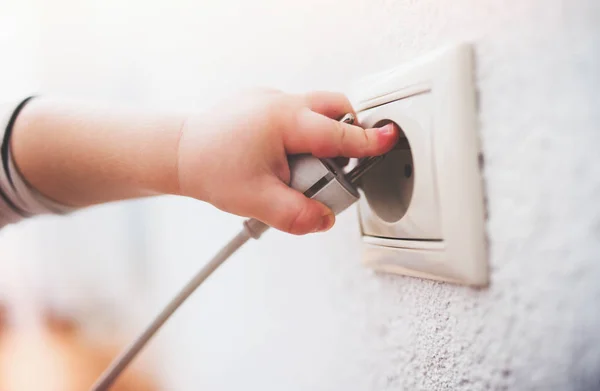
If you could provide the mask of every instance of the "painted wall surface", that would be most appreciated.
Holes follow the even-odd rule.
[[[157,369],[167,389],[176,390],[505,390],[600,390],[600,166],[600,3],[594,0],[458,1],[317,0],[273,1],[192,1],[136,2],[60,0],[51,5],[41,2],[40,56],[43,66],[38,75],[47,91],[74,92],[124,99],[151,106],[203,109],[217,99],[247,86],[266,85],[294,92],[315,89],[349,90],[351,82],[371,73],[397,65],[445,44],[469,39],[475,44],[480,126],[489,217],[486,225],[490,242],[491,286],[478,290],[416,279],[375,274],[360,265],[357,217],[354,210],[342,214],[332,232],[299,238],[273,232],[246,247],[217,273],[171,321],[156,340],[164,361]],[[148,318],[239,228],[240,220],[195,201],[169,198],[146,207],[146,278],[150,288]]]
[[[218,8],[198,6],[177,14],[181,31],[156,45],[163,32],[155,31],[148,43],[155,54],[171,47],[173,74],[161,73],[162,96],[176,96],[183,83],[194,98],[208,101],[224,89],[260,82],[294,90],[328,88],[347,90],[351,81],[372,72],[399,64],[446,43],[468,40],[475,42],[479,96],[480,132],[485,160],[484,174],[488,196],[491,280],[489,289],[476,290],[414,279],[373,274],[361,267],[356,213],[347,212],[330,233],[300,239],[273,232],[247,247],[198,293],[167,329],[163,341],[169,360],[164,369],[172,389],[369,390],[600,389],[600,155],[600,11],[598,1],[419,1],[301,1],[288,3],[262,1],[221,4]],[[239,225],[202,205],[180,202],[163,208],[155,236],[163,238],[156,251],[157,288],[170,293],[235,231]]]

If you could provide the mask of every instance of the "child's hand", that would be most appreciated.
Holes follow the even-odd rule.
[[[295,234],[329,230],[336,218],[326,206],[288,187],[290,176],[287,155],[303,153],[311,153],[318,157],[358,157],[382,154],[390,150],[397,140],[398,130],[391,124],[378,129],[365,129],[336,121],[345,114],[354,112],[346,96],[337,93],[319,92],[302,95],[292,95],[274,91],[262,91],[243,95],[224,103],[201,116],[188,119],[183,128],[179,144],[178,161],[179,194],[206,201],[225,211],[243,216],[256,218],[275,228]]]

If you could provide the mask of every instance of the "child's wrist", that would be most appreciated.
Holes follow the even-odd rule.
[[[220,166],[219,162],[220,156],[215,155],[213,146],[210,135],[205,130],[214,129],[215,124],[202,115],[192,115],[182,119],[177,135],[175,173],[171,177],[172,181],[170,185],[173,192],[168,193],[186,197],[190,197],[210,203],[210,188],[220,180],[213,175],[214,169]]]
[[[181,138],[186,121],[186,117],[182,116],[181,118],[167,118],[164,123],[165,128],[152,136],[156,142],[155,152],[154,156],[147,157],[155,160],[154,170],[146,173],[147,183],[150,188],[158,194],[173,195],[182,195],[179,180],[179,146]],[[156,151],[159,151],[157,155]]]

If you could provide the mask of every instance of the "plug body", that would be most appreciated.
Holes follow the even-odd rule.
[[[290,182],[290,186],[296,190],[301,192],[306,196],[314,199],[328,206],[336,215],[342,212],[359,199],[359,194],[356,188],[345,176],[343,169],[336,164],[332,159],[320,159],[310,155],[303,154],[289,157],[290,173],[291,177]]]

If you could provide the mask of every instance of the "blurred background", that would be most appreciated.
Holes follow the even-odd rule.
[[[595,0],[456,1],[426,0],[292,0],[288,1],[200,0],[0,0],[0,98],[7,99],[34,93],[64,95],[160,110],[201,111],[216,100],[246,87],[269,86],[293,92],[322,89],[350,92],[353,82],[373,72],[393,67],[445,44],[466,40],[475,43],[480,130],[485,165],[492,285],[480,290],[396,276],[375,275],[360,264],[359,230],[355,210],[344,212],[332,232],[300,238],[273,232],[246,247],[220,271],[174,316],[120,384],[121,390],[434,390],[533,389],[590,390],[600,386],[600,283],[600,166],[599,162],[600,6]],[[89,386],[115,353],[137,333],[195,271],[239,228],[240,220],[194,200],[166,197],[90,208],[67,217],[41,217],[0,231],[0,390],[82,390]]]

